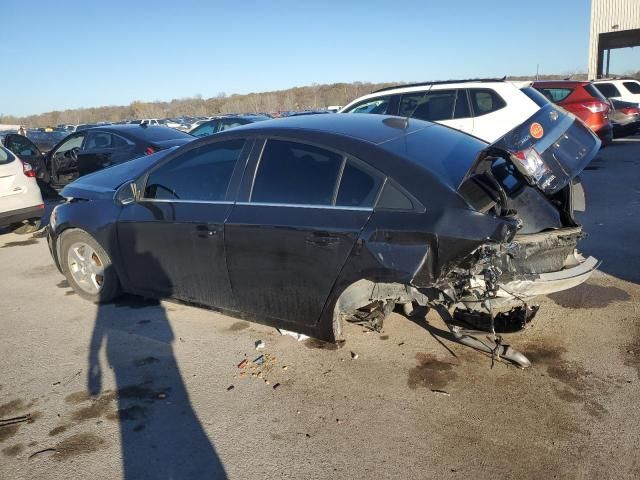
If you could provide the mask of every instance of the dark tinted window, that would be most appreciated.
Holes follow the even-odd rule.
[[[390,102],[390,97],[378,97],[378,98],[367,100],[356,105],[350,109],[347,113],[359,113],[382,114],[387,114]]]
[[[152,142],[170,140],[178,138],[184,138],[191,139],[192,137],[188,134],[172,128],[161,126],[150,126],[148,127],[140,127],[136,129],[129,130],[129,132],[139,138]]]
[[[526,87],[521,89],[522,92],[533,101],[540,107],[546,106],[549,102],[547,98],[533,87]]]
[[[399,116],[406,116],[428,121],[439,121],[452,119],[456,100],[456,90],[436,90],[438,91],[417,92],[403,95],[400,102],[399,111]]]
[[[268,140],[261,157],[253,188],[251,202],[322,205],[331,205],[337,178],[342,161],[342,156],[318,147],[280,140]]]
[[[475,117],[490,113],[505,107],[506,105],[505,101],[494,91],[490,89],[470,89],[469,91],[471,102],[474,112]]]
[[[39,152],[36,146],[28,139],[20,135],[12,135],[5,141],[5,146],[14,153],[19,156],[28,157],[37,155]]]
[[[199,147],[188,151],[151,172],[147,180],[145,191],[145,198],[158,199],[200,201],[220,201],[225,199],[227,187],[237,161],[240,156],[245,140],[229,140]]]
[[[594,85],[606,98],[613,97],[617,97],[621,95],[619,91],[614,84],[610,83],[598,83]]]
[[[632,81],[625,81],[627,82],[623,82],[623,84],[629,91],[630,92],[634,94],[640,94],[640,85],[638,82]]]
[[[561,87],[563,88],[540,88],[541,93],[546,97],[552,102],[556,103],[560,102],[564,100],[573,92],[573,88],[567,88]]]
[[[361,207],[369,207],[373,206],[379,190],[382,180],[380,176],[360,166],[348,161],[345,166],[341,179],[336,202],[336,206]]]
[[[471,114],[467,97],[466,90],[462,89],[457,91],[456,104],[455,102],[454,118],[457,119],[470,118]]]
[[[607,102],[607,98],[596,88],[591,84],[585,84],[583,87],[591,96],[603,102]]]
[[[128,145],[127,141],[120,137],[106,132],[101,132],[89,131],[86,143],[84,148],[85,150],[108,149],[124,148]]]
[[[412,201],[396,186],[392,182],[388,181],[385,185],[382,193],[376,207],[377,209],[400,210],[413,210],[414,207]]]

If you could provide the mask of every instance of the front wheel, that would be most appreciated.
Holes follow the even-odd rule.
[[[108,302],[118,297],[121,293],[119,281],[108,254],[97,241],[86,232],[74,229],[62,234],[60,247],[60,256],[59,260],[64,274],[70,284],[76,293],[82,297],[95,303],[101,303]]]

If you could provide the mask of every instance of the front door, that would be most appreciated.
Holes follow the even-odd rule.
[[[381,180],[339,153],[315,146],[284,140],[268,140],[263,150],[248,201],[237,203],[226,223],[225,232],[227,259],[233,293],[242,311],[280,321],[282,325],[297,324],[311,326],[316,324],[337,277],[370,215]]]
[[[149,173],[142,199],[124,207],[117,225],[119,243],[126,271],[126,284],[133,292],[162,297],[172,297],[199,304],[228,309],[234,307],[226,266],[224,238],[224,222],[233,207],[233,193],[226,193],[239,160],[244,157],[245,140],[225,140],[190,149],[164,163]]]

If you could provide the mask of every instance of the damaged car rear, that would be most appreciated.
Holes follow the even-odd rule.
[[[546,102],[530,119],[492,145],[444,126],[418,120],[387,116],[328,115],[297,117],[261,122],[191,142],[185,146],[83,177],[65,188],[66,202],[53,210],[48,243],[57,266],[80,296],[96,302],[111,301],[123,292],[179,300],[332,341],[343,340],[343,321],[353,321],[379,328],[385,315],[401,304],[408,315],[415,305],[437,308],[459,342],[526,366],[526,357],[502,343],[495,330],[519,330],[536,314],[537,306],[532,303],[536,296],[571,288],[585,281],[597,267],[597,260],[583,257],[575,250],[583,234],[573,213],[584,208],[584,195],[578,175],[598,151],[601,142],[571,114]],[[494,332],[493,341],[481,340],[469,334],[468,328]]]

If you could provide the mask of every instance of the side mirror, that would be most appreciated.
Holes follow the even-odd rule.
[[[127,205],[135,202],[137,197],[137,186],[134,180],[126,183],[119,187],[114,196],[114,199],[117,204],[121,206]]]

